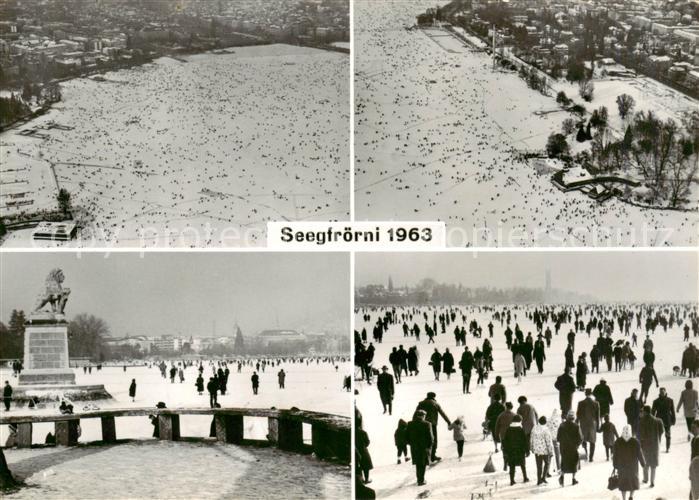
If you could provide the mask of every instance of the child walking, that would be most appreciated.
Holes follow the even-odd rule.
[[[465,439],[464,432],[467,428],[463,420],[463,417],[459,416],[449,425],[449,429],[453,431],[453,438],[457,445],[457,449],[459,460],[460,462],[463,454],[463,450]]]
[[[404,455],[406,463],[411,459],[408,456],[407,448],[408,444],[408,439],[407,434],[408,424],[402,419],[400,419],[396,430],[394,434],[394,438],[395,444],[397,451],[397,464],[401,464],[401,456]]]
[[[617,430],[613,423],[609,421],[610,419],[609,415],[605,415],[603,424],[601,426],[602,435],[603,439],[603,443],[605,447],[606,458],[608,462],[610,458],[610,452],[613,447],[615,442],[619,437]]]

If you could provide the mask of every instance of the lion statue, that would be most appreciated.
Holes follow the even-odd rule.
[[[48,303],[51,307],[51,311],[55,314],[64,314],[64,309],[70,293],[70,289],[61,287],[65,278],[61,269],[56,268],[51,270],[45,281],[46,289],[38,298],[37,305],[34,312],[40,312]]]

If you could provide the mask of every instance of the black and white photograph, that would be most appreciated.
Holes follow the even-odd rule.
[[[695,1],[652,1],[514,0],[508,1],[354,0],[355,117],[355,220],[443,221],[450,247],[628,247],[697,246],[699,227],[699,8]]]
[[[639,499],[692,499],[699,498],[699,409],[697,392],[699,363],[698,267],[699,255],[696,251],[648,252],[500,252],[370,253],[356,254],[354,346],[355,394],[356,498]]]
[[[3,386],[3,406],[0,415],[0,483],[3,499],[175,498],[351,498],[351,428],[350,263],[348,253],[234,253],[98,253],[0,253],[0,382]]]
[[[349,0],[1,0],[0,11],[0,180],[2,188],[0,244],[4,247],[257,247],[266,245],[266,222],[273,220],[306,221],[350,219]]]

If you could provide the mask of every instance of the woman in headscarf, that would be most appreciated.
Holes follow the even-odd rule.
[[[639,478],[639,464],[644,467],[645,461],[639,441],[632,434],[632,430],[629,425],[625,425],[622,430],[622,434],[616,441],[614,445],[613,458],[613,463],[614,467],[617,471],[619,479],[619,488],[622,494],[622,500],[626,500],[627,491],[629,494],[629,499],[633,500],[633,492],[639,489],[640,485]]]

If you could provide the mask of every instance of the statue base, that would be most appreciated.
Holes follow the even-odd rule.
[[[18,381],[18,386],[33,385],[57,385],[62,386],[75,384],[75,375],[72,370],[56,369],[27,369],[29,370],[24,370],[19,374]]]
[[[114,398],[107,391],[103,385],[74,385],[74,383],[65,385],[21,385],[15,388],[13,395],[13,405],[19,407],[23,407],[27,406],[30,400],[38,400],[39,404],[58,404],[64,399],[70,402],[86,401],[110,400]]]
[[[67,322],[58,320],[53,314],[49,319],[46,313],[35,313],[30,316],[30,321],[25,325],[24,346],[24,370],[20,373],[18,385],[66,385],[75,384],[75,375],[69,366]]]

